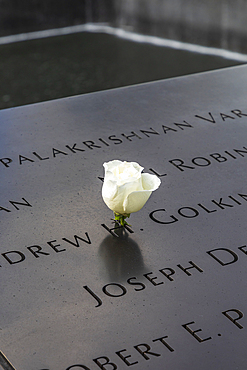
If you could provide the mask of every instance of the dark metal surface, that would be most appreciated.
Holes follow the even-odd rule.
[[[246,367],[246,287],[247,275],[246,268],[247,152],[246,132],[247,118],[246,94],[247,90],[246,66],[151,83],[0,111],[1,233],[0,271],[1,277],[1,332],[0,349],[17,370],[29,370],[134,369],[242,369]],[[162,184],[140,212],[130,215],[131,231],[119,238],[109,232],[112,214],[102,201],[101,194],[103,162],[114,159],[136,161],[144,167],[146,172],[161,174]]]

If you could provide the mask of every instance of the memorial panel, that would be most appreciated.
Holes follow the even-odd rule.
[[[244,369],[247,365],[246,347],[247,341],[246,301],[247,271],[247,236],[246,232],[247,192],[247,66],[241,66],[222,70],[74,97],[0,111],[1,233],[0,269],[1,279],[1,318],[0,363],[3,369],[30,370],[54,370],[177,369]],[[114,229],[113,215],[102,200],[103,163],[116,159],[138,162],[148,174],[157,174],[162,184],[152,195],[144,207],[128,219],[131,226]]]

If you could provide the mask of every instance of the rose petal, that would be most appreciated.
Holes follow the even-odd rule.
[[[143,190],[141,191],[135,191],[129,194],[125,200],[123,206],[124,209],[124,213],[131,213],[139,211],[145,204],[149,198],[152,192],[153,191]]]
[[[110,201],[110,200],[115,198],[118,190],[117,183],[116,181],[108,180],[106,181],[104,181],[102,189],[102,195],[103,199],[107,205]]]
[[[128,196],[131,193],[140,189],[141,188],[142,190],[142,182],[141,178],[139,179],[135,179],[130,182],[126,182],[125,184],[118,186],[116,182],[114,182],[114,187],[115,185],[114,191],[111,187],[109,190],[108,185],[113,186],[113,182],[108,180],[105,186],[105,188],[103,184],[102,195],[103,199],[109,208],[115,212],[120,213],[125,213],[124,208],[124,201]],[[104,188],[104,192],[103,194],[103,190]]]
[[[155,175],[150,174],[146,173],[143,173],[142,176],[142,185],[144,190],[149,190],[153,191],[157,189],[160,185],[161,184],[161,180]]]
[[[105,169],[105,171],[111,171],[116,167],[120,165],[121,165],[122,161],[118,160],[112,160],[114,161],[105,162],[103,165],[103,166]]]
[[[131,192],[127,197],[124,202],[123,206],[125,214],[126,213],[131,213],[139,211],[145,204],[149,198],[152,192],[157,189],[160,185],[161,181],[156,175],[152,175],[147,173],[145,173],[141,175],[142,180],[142,184],[143,190],[135,191]]]

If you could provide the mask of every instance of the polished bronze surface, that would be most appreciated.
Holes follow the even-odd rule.
[[[151,369],[243,369],[247,366],[246,349],[246,279],[247,145],[246,138],[247,112],[246,97],[247,87],[246,66],[150,83],[0,111],[1,231],[0,272],[1,276],[1,331],[0,350],[12,365],[0,361],[4,370],[11,366],[19,370],[44,370]],[[146,172],[157,174],[163,182],[140,211],[131,215],[128,230],[113,229],[112,213],[103,202],[101,195],[103,171],[102,163],[114,159],[136,161],[144,167]]]

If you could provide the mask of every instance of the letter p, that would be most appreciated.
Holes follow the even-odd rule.
[[[9,163],[13,162],[12,161],[12,159],[10,158],[1,158],[0,161],[5,167],[9,167]]]
[[[224,315],[231,321],[240,329],[241,329],[244,327],[236,321],[240,320],[243,316],[244,316],[242,312],[240,310],[236,309],[228,309],[230,310],[223,311],[222,314]],[[236,313],[237,315],[237,316],[235,319],[234,317]],[[230,312],[234,314],[229,314]]]

